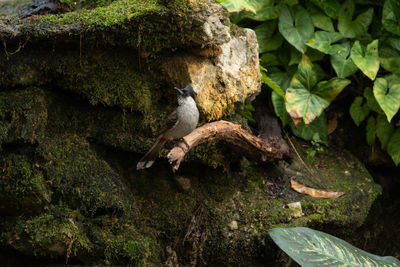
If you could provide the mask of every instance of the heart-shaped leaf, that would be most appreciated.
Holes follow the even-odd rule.
[[[336,73],[339,78],[345,78],[355,73],[358,69],[350,57],[350,44],[349,42],[345,42],[341,44],[342,48],[342,49],[339,50],[337,54],[335,54],[331,55],[331,62],[332,66]]]
[[[333,19],[337,19],[338,17],[338,10],[340,9],[340,5],[339,1],[335,0],[311,0],[311,2],[323,10],[325,13],[326,14]]]
[[[387,151],[389,155],[390,155],[396,166],[400,163],[400,128],[397,128],[396,130],[391,137],[387,145]]]
[[[330,103],[331,102],[336,98],[336,97],[345,87],[351,83],[351,81],[346,79],[334,78],[331,79],[327,81],[322,81],[318,83],[316,87],[312,90],[313,94],[315,94],[319,96]]]
[[[331,235],[305,227],[295,227],[291,228],[275,228],[269,231],[269,234],[275,243],[294,260],[303,267],[318,266],[391,266],[395,267],[400,265],[400,261],[393,257],[388,256],[384,257],[371,254],[353,246],[345,241]]]
[[[350,114],[353,120],[358,127],[362,121],[364,121],[370,112],[370,110],[367,104],[362,105],[363,99],[362,97],[356,97],[350,107]]]
[[[275,50],[281,46],[283,42],[283,38],[279,32],[278,32],[273,36],[272,36],[275,31],[277,25],[277,21],[275,20],[271,20],[266,22],[265,22],[257,26],[254,30],[256,33],[257,38],[259,45],[259,53],[263,53]]]
[[[366,103],[369,109],[379,114],[384,114],[384,113],[380,106],[376,100],[374,96],[371,88],[370,87],[366,87],[363,94],[364,97],[367,101],[367,103]]]
[[[379,69],[378,43],[378,40],[375,40],[368,44],[364,53],[364,49],[361,45],[359,41],[355,42],[351,50],[351,58],[357,67],[368,77],[372,80],[374,80],[376,76]]]
[[[385,28],[387,30],[397,35],[400,35],[400,2],[397,0],[386,0],[383,7],[382,18],[382,24]]]
[[[398,111],[400,107],[400,83],[391,84],[384,78],[377,78],[374,83],[373,92],[376,99],[378,103],[382,109],[385,113],[389,122],[390,122],[393,117]]]
[[[380,63],[383,68],[393,73],[400,75],[400,56],[394,56],[390,57],[381,57],[380,59]]]
[[[332,54],[345,53],[346,48],[340,45],[331,45],[341,39],[342,39],[342,37],[340,33],[334,32],[318,31],[314,33],[314,36],[309,39],[306,44],[307,45],[322,52],[326,54]]]
[[[394,130],[394,126],[390,123],[389,123],[384,115],[378,115],[376,119],[376,135],[378,138],[381,144],[381,149],[386,150],[387,144],[393,134]]]
[[[354,0],[348,0],[343,3],[340,9],[338,17],[338,29],[341,34],[345,37],[350,38],[354,38],[361,35],[365,34],[367,32],[368,28],[372,21],[373,15],[373,9],[371,8],[357,16],[357,17],[353,22],[353,18],[355,7]]]
[[[308,12],[303,7],[299,5],[291,7],[284,5],[280,11],[279,22],[278,27],[280,32],[284,38],[300,52],[304,52],[306,47],[305,43],[309,40],[312,35],[314,31],[314,28],[312,20]]]

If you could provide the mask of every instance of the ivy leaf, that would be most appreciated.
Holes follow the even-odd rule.
[[[387,145],[387,151],[389,155],[390,155],[396,166],[400,163],[400,128],[397,128],[396,130],[391,137]]]
[[[337,54],[335,54],[331,55],[331,62],[332,66],[336,73],[339,78],[345,78],[355,73],[358,69],[350,57],[350,44],[349,42],[341,43],[342,49],[339,50]]]
[[[298,5],[291,8],[286,5],[284,5],[281,10],[278,27],[280,32],[284,38],[300,52],[304,52],[306,48],[305,42],[309,40],[312,35],[314,31],[314,27],[310,16],[308,12],[302,6]]]
[[[387,120],[390,122],[393,117],[398,111],[400,107],[400,83],[391,84],[384,78],[377,78],[374,83],[373,92],[376,99],[378,103],[387,116]]]
[[[254,30],[256,33],[257,38],[259,45],[259,53],[263,53],[275,50],[281,46],[283,42],[283,39],[280,33],[276,33],[273,37],[272,35],[275,31],[277,25],[277,21],[275,20],[271,20],[266,22],[265,22],[257,26]]]
[[[359,41],[355,42],[351,50],[351,58],[357,67],[368,77],[372,80],[374,80],[376,76],[379,69],[378,43],[378,40],[375,40],[368,44],[364,54],[364,49],[361,45]]]
[[[368,28],[372,21],[373,15],[373,8],[370,8],[366,11],[357,16],[357,18],[353,21],[352,19],[354,14],[355,8],[354,0],[348,0],[343,3],[340,9],[338,17],[338,29],[341,34],[345,37],[350,38],[354,38],[361,35],[365,34],[367,32]]]
[[[398,0],[386,0],[383,7],[382,18],[382,24],[385,28],[388,31],[397,35],[400,35],[400,4]]]
[[[338,17],[338,10],[340,10],[340,5],[339,1],[335,0],[311,0],[312,3],[322,9],[325,13],[326,14],[333,19],[337,19]]]
[[[378,115],[376,119],[376,135],[378,138],[381,144],[381,148],[382,150],[386,150],[387,144],[389,140],[393,134],[394,130],[394,126],[390,123],[387,120],[384,115]]]
[[[314,36],[309,39],[306,44],[307,45],[322,52],[326,54],[331,54],[344,53],[346,48],[340,45],[332,45],[332,43],[334,43],[338,41],[343,38],[341,34],[336,32],[335,32],[318,31],[314,33]]]
[[[370,110],[367,104],[362,105],[363,99],[362,97],[356,97],[350,107],[350,114],[353,120],[358,127],[362,121],[364,121],[370,112]]]
[[[376,134],[376,121],[374,117],[372,116],[370,116],[367,122],[366,129],[366,137],[368,145],[373,145],[375,144]]]

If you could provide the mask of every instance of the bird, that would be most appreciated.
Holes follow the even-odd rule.
[[[174,87],[178,92],[178,108],[168,116],[164,124],[159,131],[159,135],[155,142],[148,152],[141,158],[137,164],[137,170],[148,168],[152,166],[158,156],[161,149],[166,142],[172,140],[180,139],[192,132],[197,126],[199,119],[199,112],[195,100],[196,94],[192,86],[189,84],[183,89],[181,89]],[[185,144],[189,149],[189,145],[182,139]]]

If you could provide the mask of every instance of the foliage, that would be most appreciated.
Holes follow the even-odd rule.
[[[331,235],[305,227],[294,227],[292,228],[275,228],[269,231],[269,234],[275,243],[298,263],[302,266],[400,266],[400,261],[393,257],[388,256],[382,257],[371,254],[355,247],[341,239]]]
[[[400,98],[400,19],[400,3],[395,0],[387,0],[374,2],[351,0],[313,0],[309,1],[291,0],[280,1],[242,0],[219,0],[231,13],[232,21],[242,26],[255,28],[260,48],[260,62],[262,74],[262,81],[272,89],[272,100],[275,111],[284,126],[289,125],[295,135],[314,142],[327,144],[326,119],[321,119],[316,123],[312,123],[323,116],[325,110],[346,87],[346,95],[353,95],[354,100],[349,109],[350,114],[357,126],[366,126],[367,143],[374,145],[377,138],[380,142],[381,148],[387,151],[396,165],[400,163],[400,145],[398,141]]]

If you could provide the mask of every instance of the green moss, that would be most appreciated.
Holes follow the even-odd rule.
[[[49,203],[51,199],[51,193],[40,169],[26,155],[10,154],[5,155],[3,154],[0,160],[0,175],[3,179],[0,179],[0,210],[10,213],[22,212],[26,214],[29,214],[40,211],[43,207]]]

